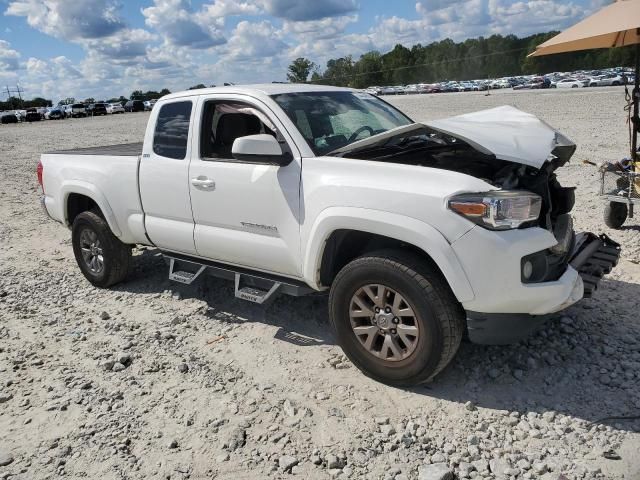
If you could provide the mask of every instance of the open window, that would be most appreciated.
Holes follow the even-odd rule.
[[[232,147],[235,140],[241,137],[260,134],[268,134],[277,138],[277,131],[275,126],[267,116],[257,108],[245,103],[233,101],[209,101],[204,105],[200,141],[200,152],[202,160],[232,160]]]

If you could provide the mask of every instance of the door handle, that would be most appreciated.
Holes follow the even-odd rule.
[[[204,176],[199,176],[199,177],[191,179],[191,184],[194,186],[203,188],[208,189],[214,189],[215,187],[215,181],[212,180]]]

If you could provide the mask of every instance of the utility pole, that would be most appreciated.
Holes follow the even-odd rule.
[[[18,85],[13,89],[6,85],[6,89],[7,101],[13,96],[11,95],[17,95],[20,101],[20,105],[21,107],[23,103],[22,94],[25,91]]]

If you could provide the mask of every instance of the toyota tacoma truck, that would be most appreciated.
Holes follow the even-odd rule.
[[[73,251],[82,274],[95,286],[108,287],[126,279],[132,260],[132,245],[156,246],[166,258],[170,280],[190,284],[206,273],[234,280],[236,297],[265,305],[278,294],[302,295],[328,291],[330,321],[339,344],[352,362],[368,376],[391,385],[411,385],[430,380],[452,360],[465,334],[472,342],[500,344],[521,340],[551,315],[594,293],[601,278],[617,264],[621,248],[603,234],[575,233],[570,213],[574,204],[574,188],[561,186],[554,171],[568,162],[576,147],[570,140],[534,116],[507,106],[420,124],[386,102],[362,91],[321,86],[272,84],[222,87],[172,94],[161,98],[152,110],[143,142],[43,153],[37,171],[43,191],[42,204],[49,217],[71,228]]]

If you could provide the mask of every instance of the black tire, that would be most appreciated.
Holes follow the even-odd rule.
[[[616,229],[620,229],[626,220],[628,215],[628,208],[627,204],[623,203],[615,202],[611,202],[605,207],[604,216],[604,220],[606,225],[611,228]]]
[[[85,211],[75,217],[72,228],[72,243],[75,257],[79,267],[85,277],[95,286],[102,288],[107,288],[125,279],[131,269],[131,247],[121,242],[111,231],[106,221],[97,213],[93,211]],[[98,271],[93,271],[83,256],[81,241],[82,236],[85,231],[99,241],[102,259],[102,268]]]
[[[365,255],[347,264],[337,275],[331,287],[329,299],[329,314],[338,342],[349,359],[366,375],[383,383],[394,386],[410,386],[429,381],[448,365],[458,350],[463,336],[465,321],[464,311],[437,268],[415,255],[395,250],[385,250]],[[352,298],[361,287],[370,284],[381,284],[397,292],[406,299],[415,314],[415,321],[420,331],[413,352],[401,360],[391,361],[376,356],[365,348],[352,329],[349,311]]]

